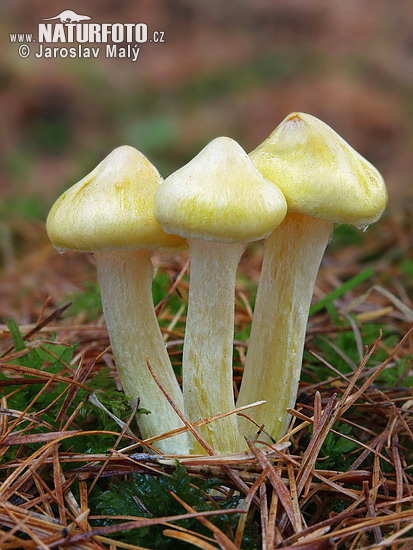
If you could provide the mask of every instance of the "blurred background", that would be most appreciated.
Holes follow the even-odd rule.
[[[387,180],[390,202],[385,220],[368,231],[375,242],[395,244],[388,253],[398,261],[408,253],[411,230],[413,167],[413,8],[410,0],[308,0],[207,0],[147,0],[133,1],[97,0],[63,2],[54,0],[2,0],[0,19],[2,54],[0,73],[1,98],[0,263],[0,321],[12,316],[21,324],[36,321],[35,313],[50,295],[49,307],[59,297],[79,290],[86,280],[94,280],[92,261],[83,255],[68,255],[62,259],[53,252],[45,236],[44,221],[51,204],[63,190],[80,179],[116,146],[127,143],[145,152],[165,177],[192,158],[211,138],[224,134],[238,140],[247,151],[256,147],[290,111],[306,111],[326,121],[379,169]],[[36,32],[39,19],[53,16],[68,8],[91,16],[93,22],[146,22],[150,30],[165,30],[165,44],[144,44],[137,62],[118,59],[41,59],[17,57],[17,45],[9,42],[9,32]],[[361,246],[363,237],[349,229],[342,229],[337,238],[347,246]]]

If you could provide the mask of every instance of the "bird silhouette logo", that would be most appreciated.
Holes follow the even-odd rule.
[[[92,18],[91,17],[84,15],[79,15],[74,12],[75,11],[69,10],[65,10],[61,12],[61,13],[54,17],[43,19],[41,20],[43,21],[56,20],[60,20],[61,23],[67,24],[78,23],[82,21],[90,20]]]

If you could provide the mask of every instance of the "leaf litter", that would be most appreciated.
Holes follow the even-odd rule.
[[[391,240],[392,255],[374,235],[374,228],[364,236],[362,245],[333,247],[320,270],[308,327],[302,378],[288,433],[279,442],[265,443],[260,438],[266,427],[256,426],[256,436],[246,444],[247,452],[219,457],[196,430],[199,425],[217,420],[213,418],[191,424],[183,417],[186,430],[195,434],[206,450],[205,456],[167,457],[153,451],[157,438],[141,440],[134,414],[120,388],[101,312],[98,290],[92,281],[82,286],[81,277],[90,271],[89,260],[72,254],[75,275],[68,285],[64,259],[44,252],[33,262],[15,260],[14,271],[0,274],[0,291],[5,278],[9,290],[13,276],[17,284],[34,269],[40,270],[53,288],[52,298],[35,290],[15,305],[5,297],[0,328],[1,371],[0,376],[0,548],[150,549],[161,548],[247,549],[252,548],[331,549],[408,549],[413,547],[413,376],[411,364],[413,348],[411,288],[413,284],[403,241],[397,242],[400,227]],[[186,257],[162,256],[156,258],[157,275],[153,291],[158,317],[179,380],[188,286],[188,263]],[[241,379],[262,252],[255,246],[242,260],[236,298],[236,326],[234,348],[234,383],[236,389]],[[248,415],[248,407],[225,413]],[[363,263],[363,251],[370,257],[377,257],[373,262]],[[151,414],[136,403],[136,414]],[[390,220],[386,228],[389,235],[396,221]],[[76,304],[62,303],[67,295]]]

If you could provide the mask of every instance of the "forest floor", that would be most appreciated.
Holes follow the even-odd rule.
[[[406,550],[413,547],[413,434],[412,311],[413,261],[406,258],[410,218],[387,218],[365,233],[344,226],[337,228],[319,273],[309,320],[302,376],[296,406],[291,412],[293,420],[282,444],[264,447],[252,442],[250,452],[231,460],[214,456],[176,461],[153,455],[150,442],[142,444],[134,416],[118,384],[90,256],[77,254],[56,255],[45,238],[43,224],[31,220],[12,228],[14,249],[3,233],[2,246],[6,262],[0,276],[0,295],[3,323],[0,327],[0,439],[0,548],[153,549],[163,548],[246,549],[251,548],[342,549],[396,548]],[[155,257],[156,273],[153,292],[164,337],[176,372],[180,376],[188,285],[186,255]],[[236,323],[234,347],[234,386],[237,390],[241,379],[263,249],[260,243],[250,248],[241,263],[236,296]]]

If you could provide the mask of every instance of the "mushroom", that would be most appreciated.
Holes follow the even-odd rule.
[[[281,222],[286,212],[286,204],[282,193],[262,176],[242,148],[232,138],[220,137],[208,144],[193,160],[170,176],[159,187],[155,197],[155,217],[166,232],[188,238],[191,258],[189,300],[183,354],[183,385],[185,412],[192,423],[202,417],[209,417],[234,409],[232,369],[235,288],[236,270],[242,254],[248,242],[264,238]],[[201,428],[201,433],[217,453],[237,452],[245,445],[239,435],[236,416],[231,415]],[[194,446],[192,451],[202,453],[203,449],[192,440]]]
[[[321,260],[335,223],[353,224],[365,228],[379,218],[386,206],[387,196],[383,179],[378,171],[325,123],[308,114],[294,113],[286,118],[262,144],[249,155],[262,174],[282,190],[287,200],[288,212],[282,224],[266,240],[263,264],[258,289],[247,357],[237,407],[259,399],[268,401],[263,406],[251,411],[251,417],[260,425],[264,425],[271,436],[276,439],[285,434],[290,417],[285,410],[294,406],[299,382],[307,320],[315,281]],[[239,418],[240,433],[251,436],[251,422]]]
[[[47,219],[47,231],[52,244],[61,252],[72,250],[80,252],[93,252],[102,296],[104,314],[120,380],[127,396],[133,400],[139,399],[139,406],[150,411],[150,414],[138,414],[137,419],[142,437],[154,436],[181,427],[183,424],[155,382],[147,367],[146,358],[168,393],[179,409],[183,410],[183,397],[169,359],[156,317],[151,294],[153,271],[151,260],[151,251],[185,246],[185,241],[178,237],[165,234],[153,216],[153,201],[155,193],[162,179],[155,167],[137,150],[126,145],[114,150],[88,175],[65,192],[53,205]],[[157,442],[158,449],[167,454],[186,454],[188,450],[188,437],[184,434]]]

